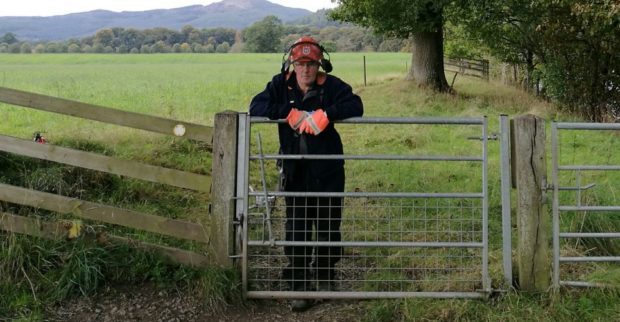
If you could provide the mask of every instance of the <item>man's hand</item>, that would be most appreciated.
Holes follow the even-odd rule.
[[[304,123],[305,119],[309,116],[308,112],[297,110],[299,109],[293,108],[292,108],[288,115],[286,119],[288,123],[292,129],[301,133],[304,131],[299,127]]]
[[[324,129],[328,126],[329,122],[327,115],[322,109],[319,109],[308,115],[303,123],[300,128],[300,132],[302,131],[309,134],[316,135],[320,134]]]

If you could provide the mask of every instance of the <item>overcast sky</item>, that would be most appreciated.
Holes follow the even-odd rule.
[[[206,5],[215,2],[219,2],[219,0],[5,0],[0,11],[0,16],[47,16],[58,15],[102,9],[120,12],[121,11],[140,11],[154,9],[167,9],[199,4]],[[312,11],[316,11],[323,8],[332,8],[336,6],[329,0],[269,0],[269,1],[289,7],[302,8]]]

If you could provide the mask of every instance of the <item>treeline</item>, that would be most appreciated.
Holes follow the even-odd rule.
[[[227,28],[198,29],[188,25],[179,30],[159,28],[140,30],[129,28],[108,28],[97,31],[94,35],[78,39],[70,39],[65,41],[37,42],[20,41],[14,34],[8,33],[0,38],[0,53],[28,54],[35,53],[103,53],[133,54],[168,53],[217,53],[240,52],[281,52],[295,40],[303,35],[313,35],[321,41],[328,51],[393,51],[408,50],[408,42],[384,37],[371,32],[366,28],[350,25],[329,25],[322,27],[303,25],[284,25],[276,16],[270,16],[245,29],[239,30]]]
[[[153,53],[184,52],[191,53],[228,52],[234,43],[238,33],[235,29],[222,28],[206,29],[197,29],[187,25],[179,31],[162,28],[139,30],[131,28],[108,28],[97,31],[95,35],[82,38],[56,42],[41,42],[33,43],[19,40],[11,33],[5,34],[0,40],[0,52],[5,53],[115,53],[123,54],[128,53]]]

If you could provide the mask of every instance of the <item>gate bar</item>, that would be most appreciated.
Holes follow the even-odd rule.
[[[500,114],[500,135],[501,181],[501,194],[502,216],[502,243],[503,247],[502,251],[504,276],[505,283],[508,287],[512,285],[512,256],[511,233],[511,207],[510,192],[511,188],[510,169],[510,131],[508,115],[504,114]]]
[[[237,196],[240,197],[243,204],[241,216],[242,228],[242,288],[243,294],[247,294],[248,290],[248,238],[247,240],[248,232],[248,217],[243,215],[249,207],[248,192],[248,178],[247,173],[249,173],[249,161],[247,158],[250,152],[250,129],[250,117],[246,114],[240,114],[239,119],[240,135],[238,138],[239,142],[244,141],[242,153],[238,153],[238,158],[242,165],[242,175],[237,175],[243,177],[243,184],[240,188],[241,194]]]
[[[607,171],[620,170],[620,166],[614,165],[573,165],[571,166],[559,166],[558,169],[561,170],[594,170]]]
[[[483,248],[483,242],[478,242],[467,243],[465,242],[373,242],[351,241],[331,242],[309,241],[276,241],[272,242],[266,241],[248,241],[248,246],[320,246],[362,247],[408,247],[431,248],[443,248],[447,247],[462,248]]]
[[[567,238],[620,238],[620,232],[614,233],[586,233],[569,232],[565,233],[560,233],[560,237]]]
[[[556,123],[558,129],[586,130],[620,130],[620,123],[579,123],[563,122],[561,123]]]
[[[620,211],[620,206],[559,206],[558,210],[563,211],[602,211],[600,212],[609,211]]]
[[[328,298],[333,299],[388,299],[411,298],[417,297],[418,298],[485,298],[488,294],[473,292],[336,292],[332,291],[328,292],[304,292],[282,291],[247,291],[248,298],[261,299],[293,298],[300,299],[324,299]]]
[[[552,155],[552,169],[553,191],[552,221],[553,231],[552,235],[553,247],[553,267],[552,277],[553,287],[557,289],[560,285],[560,280],[559,275],[560,271],[560,263],[559,259],[560,255],[560,245],[559,208],[559,200],[558,167],[559,163],[558,156],[558,122],[553,121],[551,125]]]
[[[491,281],[489,275],[489,270],[488,255],[489,251],[488,238],[488,201],[488,154],[488,120],[485,115],[482,120],[483,121],[482,128],[482,153],[483,157],[482,172],[482,236],[483,249],[482,254],[482,287],[484,292],[491,293]]]
[[[425,161],[468,161],[479,162],[483,161],[483,158],[471,156],[464,156],[460,157],[456,156],[409,156],[387,155],[329,155],[313,154],[297,155],[267,154],[261,158],[266,160],[311,160],[380,160]],[[261,159],[260,155],[253,155],[249,157],[252,160],[257,160]]]
[[[344,123],[367,124],[442,124],[447,125],[451,124],[472,125],[481,125],[485,122],[484,118],[435,118],[431,117],[427,118],[390,118],[368,117],[354,117],[343,120],[335,121],[335,123]],[[250,117],[251,123],[287,123],[286,119],[272,120],[265,117]]]
[[[402,193],[364,192],[300,192],[274,191],[268,191],[268,196],[297,197],[340,197],[359,198],[363,197],[370,198],[473,198],[484,198],[483,193]],[[257,196],[264,197],[264,192],[249,192],[248,196]]]
[[[606,256],[590,257],[584,256],[586,257],[560,257],[560,262],[620,262],[620,256]]]

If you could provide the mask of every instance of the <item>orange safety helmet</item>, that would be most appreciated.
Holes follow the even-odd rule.
[[[289,59],[291,62],[300,61],[315,61],[320,62],[323,57],[323,51],[321,47],[316,40],[309,36],[305,36],[300,38],[291,46],[290,50]]]
[[[288,58],[283,57],[282,72],[285,72],[294,61],[314,61],[319,62],[325,72],[327,73],[331,72],[333,68],[329,59],[324,57],[324,54],[330,55],[315,39],[309,36],[303,36],[287,49],[284,55],[285,57],[288,53]]]

